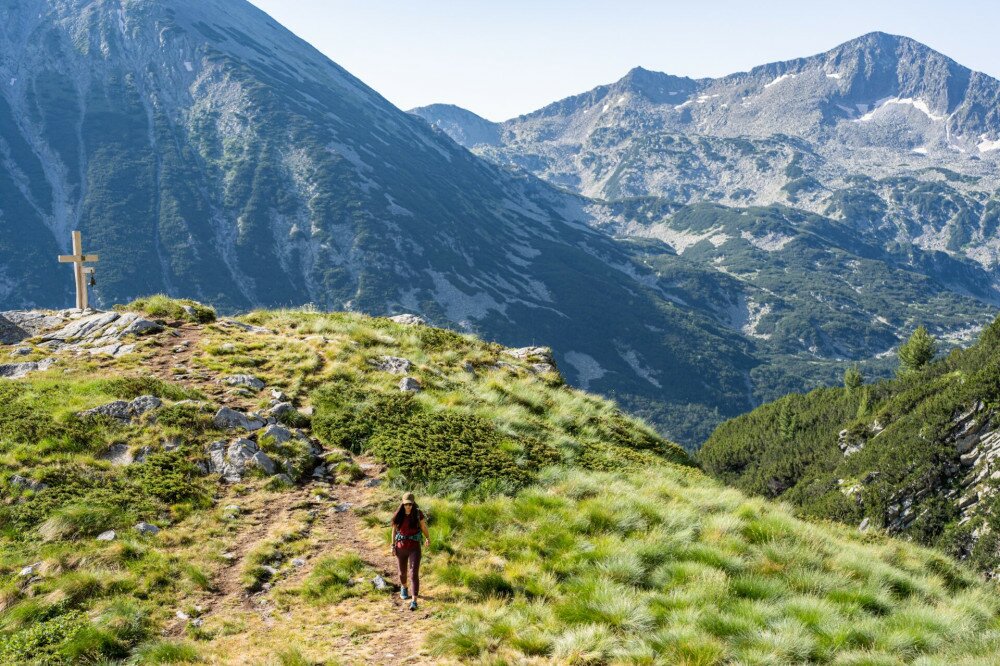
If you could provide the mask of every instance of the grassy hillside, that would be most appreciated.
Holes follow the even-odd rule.
[[[127,340],[134,350],[115,358],[80,347],[56,349],[42,335],[0,349],[19,363],[55,358],[54,365],[0,385],[0,663],[362,663],[392,659],[418,663],[985,663],[1000,647],[1000,602],[993,587],[941,554],[884,537],[796,519],[787,509],[725,489],[693,467],[684,452],[603,400],[566,387],[541,350],[518,353],[447,331],[348,314],[255,312],[232,323],[160,298],[122,309],[143,308],[164,327]],[[385,525],[401,488],[417,489],[429,518],[433,546],[426,555],[426,597],[418,613],[407,612],[376,577],[392,580]],[[223,484],[212,460],[212,442],[231,442],[252,441],[278,468],[248,465],[242,478]],[[81,411],[152,394],[163,403],[123,420]],[[277,414],[278,424],[257,430],[227,429],[217,414],[223,405],[250,419]]]
[[[966,350],[956,350],[921,370],[870,385],[815,390],[807,395],[790,395],[720,426],[699,454],[707,472],[746,491],[792,502],[808,515],[879,527],[925,544],[938,545],[986,571],[995,571],[1000,564],[993,497],[994,467],[989,435],[995,431],[994,416],[1000,396],[1000,319],[985,329],[976,345]]]

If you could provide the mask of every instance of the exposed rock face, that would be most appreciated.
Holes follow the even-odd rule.
[[[411,370],[413,366],[412,362],[404,358],[389,356],[383,356],[370,362],[377,370],[393,374],[397,374],[401,375],[406,374]]]
[[[399,386],[400,391],[408,393],[416,393],[423,390],[422,384],[416,378],[406,377],[400,381]]]
[[[79,417],[84,418],[92,418],[98,416],[106,416],[125,423],[130,423],[134,419],[162,406],[162,401],[157,397],[150,395],[144,395],[136,398],[130,402],[120,400],[80,412]]]
[[[245,430],[252,431],[257,430],[263,427],[266,423],[261,419],[248,417],[247,415],[227,407],[221,407],[213,418],[214,425],[218,428],[228,430],[240,428]]]
[[[8,483],[13,487],[26,489],[34,492],[38,492],[46,488],[45,484],[27,478],[17,474],[14,474],[9,478]]]
[[[63,324],[66,320],[66,316],[59,314],[54,314],[38,311],[11,311],[7,312],[0,312],[0,344],[6,345],[15,344],[29,338],[37,336],[41,332]]]
[[[48,370],[55,362],[54,358],[48,358],[35,362],[29,362],[10,364],[0,364],[0,377],[15,379],[24,377],[33,372]]]
[[[248,388],[257,391],[264,389],[265,383],[258,378],[251,375],[242,374],[229,376],[223,379],[224,383],[231,386],[239,386]]]
[[[397,323],[405,325],[417,326],[426,325],[426,320],[416,315],[410,314],[403,314],[389,317],[390,320]]]

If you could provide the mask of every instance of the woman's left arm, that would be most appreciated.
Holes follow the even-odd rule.
[[[430,546],[430,537],[428,529],[426,523],[426,519],[421,515],[420,522],[420,528],[425,540],[425,545]]]

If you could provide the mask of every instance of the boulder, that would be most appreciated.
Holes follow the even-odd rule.
[[[131,401],[130,406],[130,411],[135,417],[161,407],[163,403],[160,399],[152,395],[146,395],[138,397]]]
[[[237,439],[232,442],[226,450],[225,463],[222,473],[224,479],[229,482],[239,482],[246,472],[247,465],[259,450],[255,443],[246,439]]]
[[[12,350],[10,354],[12,357],[29,355],[32,351],[30,347],[25,347],[21,346],[23,347],[18,347]]]
[[[108,530],[103,532],[97,536],[97,541],[112,541],[116,539],[116,532],[113,530]]]
[[[287,415],[295,412],[294,406],[289,402],[279,402],[271,407],[266,413],[268,416],[276,419],[280,419]]]
[[[236,386],[245,387],[259,392],[266,384],[258,378],[251,375],[241,374],[225,377],[223,380],[224,383],[231,386]]]
[[[55,363],[55,359],[48,358],[35,362],[29,362],[9,364],[0,364],[0,377],[12,379],[16,379],[24,377],[31,373],[41,371],[47,370]]]
[[[35,492],[43,490],[47,487],[45,484],[27,478],[17,474],[13,474],[9,479],[8,482],[12,487],[26,489]]]
[[[416,326],[426,325],[426,320],[416,315],[410,314],[401,314],[387,318],[396,323],[405,325]]]
[[[256,418],[250,418],[244,414],[228,407],[221,407],[213,418],[213,423],[217,428],[227,430],[240,428],[245,430],[252,431],[262,428],[265,424],[263,420]]]
[[[134,526],[134,529],[141,534],[148,535],[155,535],[159,533],[160,529],[156,526],[152,524],[143,521],[138,523]]]
[[[398,386],[401,392],[416,393],[422,391],[422,386],[419,380],[411,377],[404,377],[400,382]]]
[[[384,579],[381,575],[376,575],[373,579],[373,583],[374,587],[378,590],[383,590],[387,589],[388,585]]]
[[[209,457],[208,464],[208,472],[218,474],[222,474],[225,467],[225,452],[227,444],[225,441],[219,440],[208,445],[206,449]]]
[[[41,566],[41,561],[24,567],[19,571],[19,576],[23,578],[28,578],[33,577],[37,573],[40,566]]]
[[[412,362],[404,358],[391,356],[382,356],[377,359],[369,361],[377,370],[394,374],[404,375],[408,373],[413,366]]]
[[[140,317],[136,317],[116,334],[119,338],[131,335],[138,336],[159,332],[163,330],[163,326],[157,323]]]
[[[556,366],[551,348],[536,346],[529,346],[529,347],[505,349],[503,353],[518,360],[549,364],[549,365]]]
[[[84,419],[93,418],[99,416],[103,416],[127,423],[131,421],[130,403],[122,400],[118,400],[113,402],[80,412],[79,416]]]
[[[35,310],[29,311],[14,311],[0,312],[0,345],[7,345],[16,344],[21,341],[38,335],[44,331],[63,325],[66,321],[66,317],[60,314],[48,313]]]
[[[291,440],[294,436],[291,430],[281,425],[275,424],[266,427],[259,436],[259,438],[269,438],[276,444],[284,443]]]
[[[262,451],[257,451],[250,460],[249,463],[261,469],[266,474],[269,476],[273,476],[276,472],[277,468],[274,462],[267,454]]]

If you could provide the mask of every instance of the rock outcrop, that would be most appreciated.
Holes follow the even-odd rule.
[[[105,416],[124,423],[130,423],[135,419],[162,406],[162,401],[155,396],[145,395],[136,398],[129,402],[120,400],[80,412],[79,416],[84,419]]]

